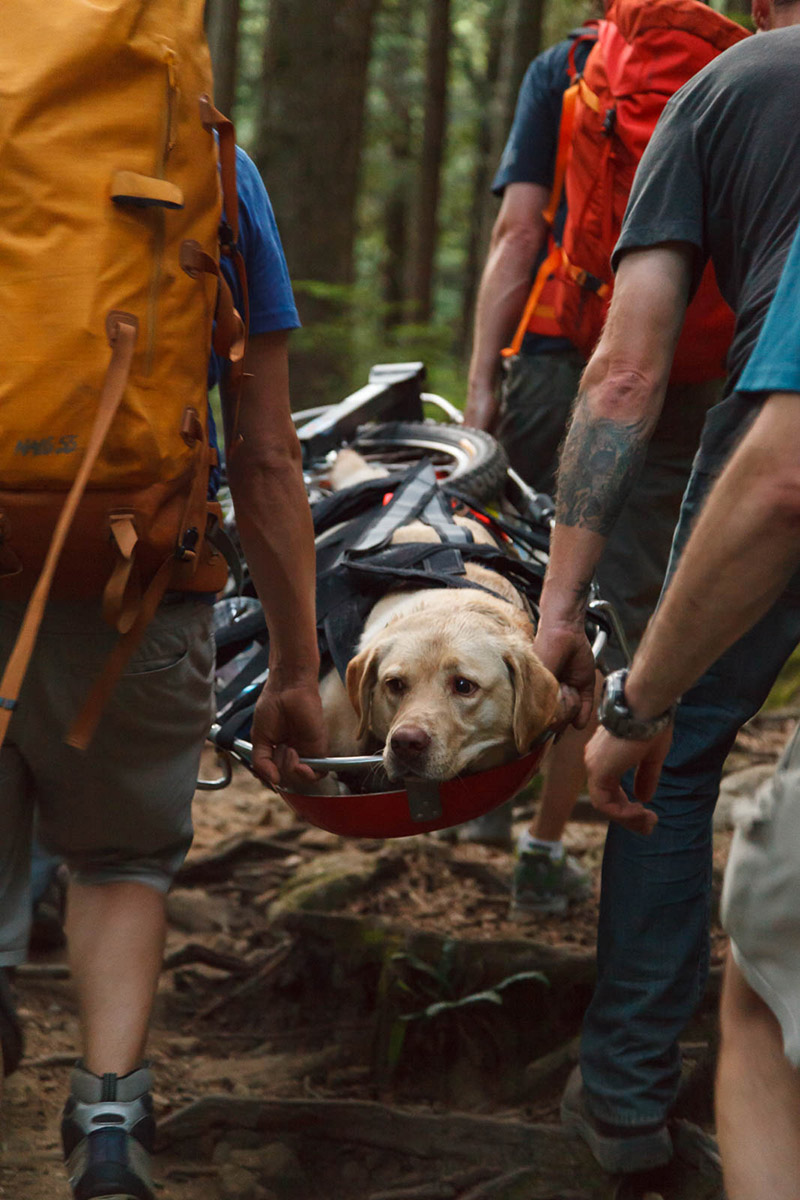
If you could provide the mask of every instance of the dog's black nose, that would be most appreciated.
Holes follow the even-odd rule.
[[[400,755],[418,755],[427,750],[431,743],[431,736],[424,730],[417,726],[409,725],[397,728],[391,735],[390,743],[392,751]]]

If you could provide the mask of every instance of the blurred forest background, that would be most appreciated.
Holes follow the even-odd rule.
[[[373,362],[421,360],[428,365],[430,389],[463,404],[475,296],[498,203],[489,189],[511,122],[519,86],[530,59],[592,15],[594,0],[207,0],[207,23],[215,70],[215,103],[235,119],[239,140],[260,168],[275,210],[304,327],[292,340],[292,394],[296,408],[337,400],[362,384]],[[749,0],[714,0],[714,4],[737,18]]]

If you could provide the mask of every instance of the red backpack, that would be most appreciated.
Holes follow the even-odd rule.
[[[560,247],[551,237],[548,256],[540,267],[515,338],[504,354],[517,354],[526,331],[558,333],[570,340],[588,359],[600,335],[614,286],[610,257],[619,234],[636,168],[668,98],[720,53],[748,35],[744,29],[697,0],[612,0],[580,77],[564,93],[553,189],[544,217],[552,227],[564,188],[568,212]],[[733,333],[733,314],[718,291],[712,265],[708,265],[689,308],[674,358],[671,381],[681,383],[699,382],[724,376],[727,350]]]

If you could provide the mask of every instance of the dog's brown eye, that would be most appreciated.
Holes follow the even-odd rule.
[[[399,695],[403,693],[405,689],[405,684],[402,679],[395,677],[390,677],[385,680],[385,688],[391,693],[395,695]]]
[[[478,689],[478,685],[463,677],[457,676],[452,679],[452,687],[455,693],[462,696],[472,696]]]

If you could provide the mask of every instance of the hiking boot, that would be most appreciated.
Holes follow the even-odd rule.
[[[150,1092],[153,1079],[151,1070],[143,1067],[121,1077],[111,1074],[97,1076],[79,1066],[72,1072],[70,1095],[64,1110],[61,1127],[63,1150],[74,1200],[155,1200],[149,1160],[154,1146],[155,1129]]]
[[[565,913],[570,902],[578,902],[588,898],[592,891],[592,880],[590,874],[571,856],[564,853],[558,858],[554,858],[546,848],[521,851],[514,871],[512,883],[511,919],[524,920],[528,915]]]
[[[23,1036],[9,979],[9,969],[0,967],[0,1078],[11,1074],[16,1070],[23,1055]]]
[[[561,1103],[561,1121],[565,1128],[576,1133],[586,1142],[599,1165],[610,1174],[631,1174],[666,1165],[673,1157],[672,1137],[664,1124],[626,1127],[609,1124],[598,1119],[590,1111],[584,1090],[580,1068],[576,1067],[569,1077]]]

